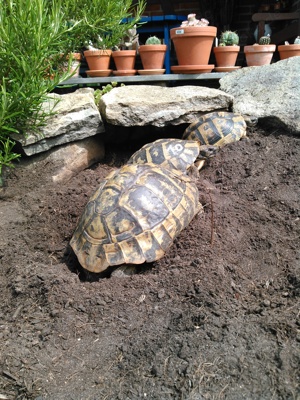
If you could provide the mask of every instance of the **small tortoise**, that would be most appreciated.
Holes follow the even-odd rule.
[[[212,112],[204,115],[187,127],[183,135],[182,139],[187,140],[198,140],[203,145],[213,145],[221,147],[229,143],[237,141],[246,136],[246,132],[247,126],[253,126],[257,123],[257,119],[254,117],[244,117],[238,113],[228,112]]]
[[[146,163],[153,163],[165,167],[182,171],[191,175],[195,172],[193,168],[194,166],[193,161],[197,159],[198,165],[200,161],[203,163],[210,158],[214,156],[218,149],[217,146],[203,145],[197,140],[163,139],[159,139],[154,142],[146,144],[132,155],[128,161],[128,164],[137,163],[141,164]],[[196,143],[198,143],[198,148],[196,144]]]
[[[126,264],[141,264],[145,262],[151,262],[161,258],[181,231],[186,228],[195,215],[203,209],[199,201],[199,194],[195,183],[184,171],[194,162],[199,152],[199,143],[195,141],[178,141],[178,143],[173,142],[174,147],[155,143],[148,146],[148,150],[154,156],[151,163],[141,163],[137,160],[132,164],[127,164],[109,174],[89,200],[79,221],[70,243],[81,265],[90,272],[102,272],[110,266]],[[165,160],[175,157],[176,150],[180,153],[176,157],[183,159],[178,168],[169,165]],[[175,151],[172,157],[167,149]]]

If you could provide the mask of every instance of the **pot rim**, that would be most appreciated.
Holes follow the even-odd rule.
[[[300,50],[300,44],[290,44],[288,45],[279,45],[278,47],[278,51],[289,51]]]
[[[135,51],[137,50],[117,50],[112,52],[112,57],[122,57],[131,56],[135,56],[137,52]]]
[[[141,45],[139,46],[139,50],[140,54],[142,52],[166,52],[167,48],[167,46],[166,44],[162,44],[158,45],[159,44],[155,45]]]
[[[98,55],[110,56],[112,54],[112,50],[110,49],[100,49],[96,50],[85,50],[84,52],[84,56],[100,56]]]
[[[271,44],[267,45],[253,45],[245,46],[244,49],[244,53],[257,53],[274,52],[276,49],[276,45],[274,44]]]
[[[213,50],[215,53],[220,52],[239,52],[240,48],[240,46],[236,45],[234,46],[218,46],[213,48]]]
[[[194,36],[192,35],[199,36],[212,36],[216,37],[217,31],[217,27],[213,26],[187,26],[181,27],[182,26],[170,29],[170,34],[172,39],[174,38],[178,38],[188,36]],[[177,31],[178,33],[175,32]]]

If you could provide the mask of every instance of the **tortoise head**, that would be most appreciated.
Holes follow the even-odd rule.
[[[243,115],[243,117],[245,121],[247,126],[250,127],[256,126],[258,122],[258,118],[256,116],[250,115]]]
[[[219,146],[209,145],[201,145],[199,154],[197,158],[197,160],[207,160],[215,156],[216,154],[220,149],[220,147]]]

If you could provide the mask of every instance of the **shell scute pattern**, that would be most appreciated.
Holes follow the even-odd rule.
[[[151,189],[151,183],[149,188],[146,181],[145,184],[141,186],[137,184],[128,194],[128,196],[125,195],[125,203],[130,210],[134,210],[135,216],[138,220],[138,222],[142,229],[150,229],[154,226],[163,221],[167,216],[169,212],[168,208],[164,203]]]
[[[204,115],[187,127],[183,135],[183,140],[198,140],[201,145],[215,145],[221,147],[225,145],[239,140],[246,135],[246,131],[247,125],[242,115],[230,112],[212,112]]]
[[[120,190],[116,187],[108,187],[105,191],[100,194],[99,200],[95,206],[95,213],[100,214],[106,214],[110,212],[115,207],[118,200],[118,198],[120,194]]]
[[[168,168],[162,168],[153,164],[132,164],[126,165],[110,174],[96,191],[87,204],[71,240],[70,244],[76,254],[81,265],[86,269],[93,272],[101,272],[109,266],[127,263],[134,264],[154,261],[162,257],[177,235],[189,224],[192,219],[202,208],[198,198],[198,191],[195,183],[181,172]]]
[[[120,206],[119,206],[104,218],[107,226],[109,226],[109,234],[112,240],[120,240],[118,241],[126,240],[132,234],[139,234],[142,230],[140,225],[136,225],[134,216],[126,210]]]
[[[138,163],[140,164],[147,163],[151,163],[165,167],[170,168],[184,172],[193,164],[199,153],[199,144],[197,140],[168,139],[160,139],[152,143],[148,143],[132,155],[128,161],[128,164]]]

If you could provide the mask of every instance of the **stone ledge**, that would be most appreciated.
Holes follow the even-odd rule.
[[[89,86],[90,85],[97,86],[101,86],[112,82],[140,84],[164,83],[173,87],[174,83],[183,85],[186,84],[186,81],[197,81],[201,82],[205,81],[213,83],[213,82],[218,81],[228,73],[223,73],[211,72],[213,73],[189,74],[174,74],[152,75],[117,76],[101,77],[88,78],[78,77],[70,79],[60,83],[58,86],[61,87],[71,85]]]

